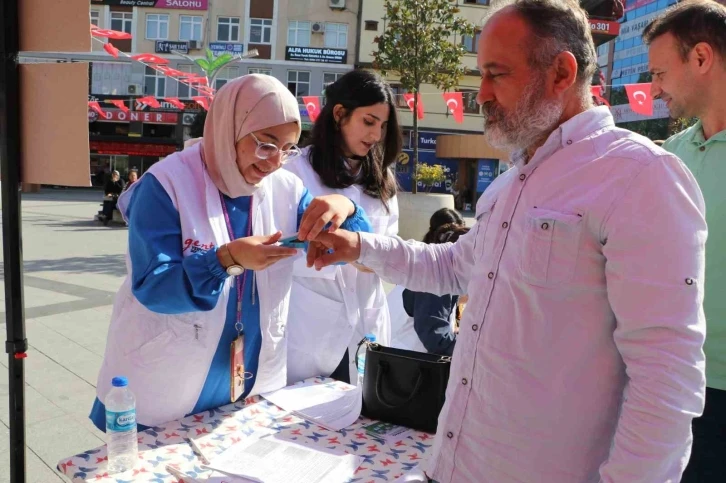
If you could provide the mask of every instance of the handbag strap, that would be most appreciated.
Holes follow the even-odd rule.
[[[423,373],[419,368],[419,375],[413,390],[409,396],[402,403],[395,405],[386,401],[382,393],[383,375],[388,371],[388,366],[383,361],[379,361],[378,368],[378,373],[376,379],[376,397],[381,404],[390,409],[396,409],[404,406],[413,400],[421,388],[423,380]]]
[[[361,348],[367,341],[368,340],[367,337],[364,337],[358,344],[354,360],[357,368],[358,355]]]

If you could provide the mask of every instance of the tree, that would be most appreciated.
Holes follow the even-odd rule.
[[[385,0],[386,26],[384,33],[375,39],[379,49],[375,53],[373,66],[386,76],[390,73],[396,73],[400,78],[400,83],[403,88],[414,95],[413,118],[413,128],[415,140],[412,170],[415,174],[418,164],[418,95],[422,84],[431,84],[446,91],[456,86],[467,71],[461,60],[466,51],[460,37],[466,35],[473,36],[474,26],[463,18],[458,16],[459,8],[450,0]],[[417,193],[417,187],[415,182],[412,187],[412,193]]]

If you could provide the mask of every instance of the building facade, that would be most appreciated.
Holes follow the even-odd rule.
[[[115,47],[128,54],[150,53],[166,58],[173,69],[202,74],[194,59],[205,56],[206,48],[215,53],[227,52],[240,54],[256,49],[258,56],[243,59],[222,69],[215,79],[213,88],[219,88],[231,79],[251,73],[272,75],[287,85],[296,96],[320,95],[325,86],[353,68],[357,62],[357,43],[360,0],[145,0],[89,0],[90,22],[100,28],[127,32],[133,37],[129,40],[110,40]],[[89,110],[92,174],[117,169],[123,173],[132,169],[144,171],[160,158],[181,148],[197,115],[203,109],[191,98],[200,94],[196,90],[124,56],[115,59],[104,50],[104,42],[94,39],[91,52],[86,55],[47,54],[54,58],[89,62],[89,101],[98,101],[105,112],[105,117]],[[153,108],[136,100],[144,96],[153,96],[161,102],[161,108]],[[304,132],[312,127],[300,98]],[[166,97],[179,98],[185,107],[180,109],[164,101]],[[107,102],[123,100],[127,113]]]
[[[669,112],[663,101],[655,99],[653,115],[646,116],[633,112],[627,100],[624,85],[629,84],[651,82],[648,64],[648,46],[643,43],[642,34],[646,26],[670,7],[678,3],[678,0],[626,0],[623,16],[620,20],[620,33],[615,39],[598,47],[598,63],[610,87],[607,92],[612,105],[611,109],[616,123],[621,126],[635,131],[655,139],[664,139],[668,136],[669,126]]]
[[[405,191],[411,188],[412,169],[408,161],[412,155],[413,146],[418,142],[419,152],[419,161],[429,164],[442,164],[447,174],[447,181],[434,188],[434,192],[468,193],[461,197],[460,207],[465,208],[467,204],[471,205],[495,177],[506,168],[505,163],[500,161],[508,156],[488,146],[481,135],[484,121],[476,97],[481,77],[477,65],[477,54],[481,27],[490,7],[490,0],[456,0],[455,4],[459,10],[458,14],[476,27],[474,35],[451,39],[467,50],[461,61],[468,71],[454,91],[463,93],[464,105],[464,123],[456,123],[449,112],[441,90],[431,85],[422,85],[420,90],[424,108],[424,119],[418,121],[419,131],[418,140],[412,136],[413,115],[402,96],[405,92],[397,82],[397,77],[389,75],[388,79],[397,95],[397,100],[404,137],[404,153],[397,167],[399,182]],[[385,0],[364,0],[361,12],[360,37],[358,56],[360,67],[372,68],[376,46],[375,39],[386,30]],[[580,2],[589,13],[591,28],[597,45],[613,38],[619,26],[615,20],[621,15],[614,0],[584,0]],[[451,134],[466,135],[459,143],[447,142],[438,147],[438,137]],[[467,149],[458,149],[457,145],[463,145]]]

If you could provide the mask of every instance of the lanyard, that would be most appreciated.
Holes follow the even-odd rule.
[[[237,297],[235,327],[239,336],[241,336],[243,332],[242,315],[242,305],[244,290],[246,284],[247,274],[248,270],[245,269],[244,273],[240,276],[235,276],[235,285],[237,289]],[[234,234],[229,215],[223,194],[220,191],[220,199],[230,241],[236,240]],[[248,220],[246,234],[247,237],[251,236],[252,226],[252,199],[251,197],[248,213]],[[254,305],[255,292],[255,288],[253,284],[252,291],[252,302]]]

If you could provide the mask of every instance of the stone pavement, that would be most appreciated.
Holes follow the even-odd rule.
[[[101,364],[114,294],[121,284],[126,271],[124,259],[127,231],[121,227],[106,227],[91,220],[100,207],[101,192],[77,190],[49,190],[23,196],[23,214],[24,272],[27,337],[30,345],[26,362],[26,403],[28,482],[46,483],[65,480],[55,471],[55,465],[60,459],[103,444],[103,434],[94,427],[87,418],[95,393],[96,377]],[[4,354],[0,360],[0,483],[9,482],[8,432],[8,389],[7,358]],[[1,313],[0,330],[5,341],[5,314]],[[0,292],[0,311],[4,310],[4,287]]]
[[[89,421],[87,416],[95,394],[96,378],[103,354],[113,295],[121,284],[125,271],[124,257],[127,231],[123,228],[105,227],[91,220],[99,208],[101,192],[70,190],[45,190],[38,194],[23,194],[23,216],[24,274],[27,335],[30,347],[26,361],[26,402],[28,482],[46,483],[64,480],[55,472],[55,464],[62,458],[103,444],[102,435]],[[0,362],[0,483],[9,482],[8,433],[8,391],[7,358],[4,354]],[[0,316],[2,336],[5,341],[5,313]],[[4,288],[0,293],[0,310],[4,310]]]

